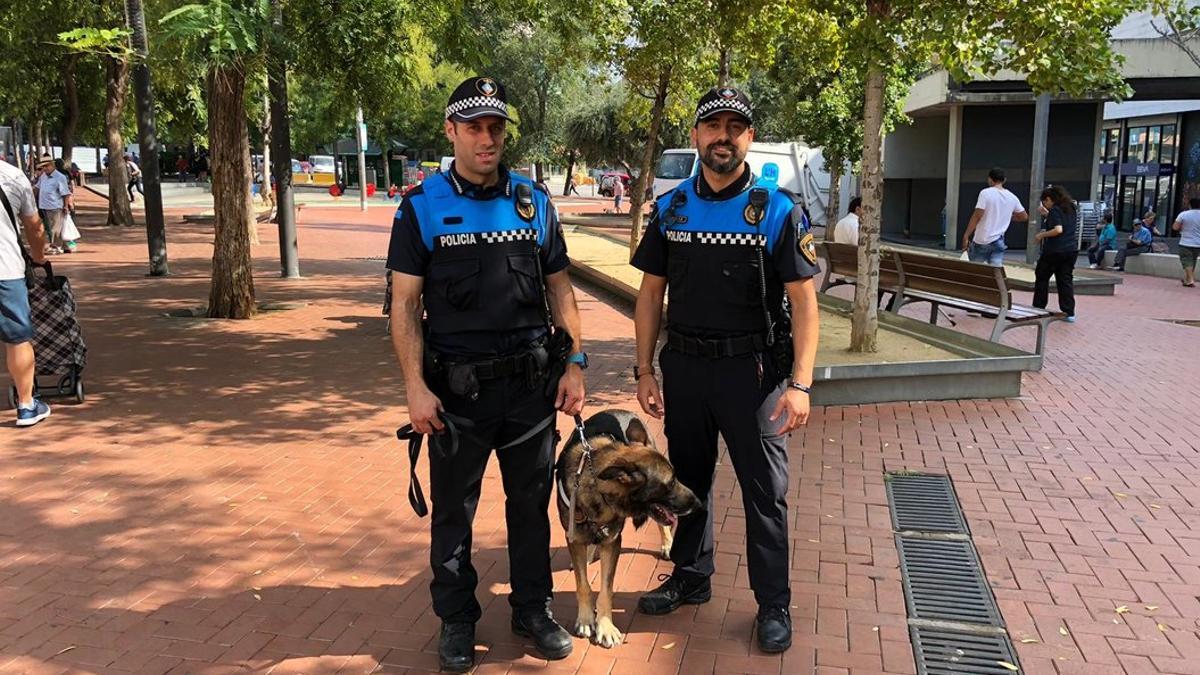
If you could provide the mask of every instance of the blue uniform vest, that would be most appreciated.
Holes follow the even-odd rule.
[[[657,199],[659,226],[668,244],[668,325],[673,330],[696,337],[765,334],[767,327],[762,308],[760,273],[765,275],[768,307],[782,307],[783,289],[769,257],[780,239],[794,204],[789,194],[772,185],[756,185],[769,193],[764,216],[756,225],[747,221],[751,188],[726,200],[701,199],[696,192],[696,179],[690,179]],[[676,193],[684,194],[685,204],[672,207]],[[759,245],[764,247],[763,259],[767,269],[759,270]]]
[[[434,334],[473,332],[507,332],[546,326],[544,284],[536,255],[546,239],[549,199],[526,178],[510,174],[510,189],[498,197],[480,200],[457,194],[446,174],[431,178],[422,184],[423,191],[411,197],[411,204],[418,219],[422,238],[432,257],[429,270],[424,280],[423,298],[429,329]],[[528,221],[517,213],[516,185],[528,184],[532,191],[534,210]]]

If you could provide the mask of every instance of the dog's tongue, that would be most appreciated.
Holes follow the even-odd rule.
[[[664,524],[673,527],[677,525],[678,517],[669,508],[656,504],[652,507],[658,520]]]

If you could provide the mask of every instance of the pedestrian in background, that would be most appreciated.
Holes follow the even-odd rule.
[[[1105,213],[1096,229],[1096,241],[1088,250],[1090,269],[1098,269],[1103,263],[1105,252],[1109,250],[1116,250],[1116,229],[1113,223],[1113,214]]]
[[[1184,274],[1182,285],[1186,287],[1195,287],[1195,270],[1197,258],[1200,258],[1200,197],[1194,197],[1189,200],[1190,209],[1180,213],[1172,226],[1173,230],[1180,233],[1179,248],[1179,256]]]
[[[1028,221],[1028,215],[1015,195],[1005,188],[1006,175],[1003,169],[993,167],[988,174],[988,187],[980,192],[975,209],[970,219],[963,237],[962,246],[968,253],[968,259],[973,262],[986,263],[993,266],[1003,266],[1003,254],[1007,249],[1005,237],[1008,228],[1013,221],[1024,222]]]
[[[1152,227],[1157,215],[1152,211],[1148,211],[1141,220],[1135,222],[1133,231],[1124,248],[1119,251],[1116,257],[1114,266],[1109,269],[1116,271],[1124,271],[1125,264],[1127,257],[1140,255],[1142,253],[1150,252],[1154,232]]]
[[[617,213],[621,213],[622,202],[625,192],[625,186],[623,180],[619,177],[615,177],[613,183],[613,189],[614,208]]]
[[[55,255],[64,251],[56,244],[61,242],[63,220],[67,212],[73,209],[73,197],[66,177],[55,168],[54,159],[48,155],[43,155],[38,165],[40,172],[34,185],[34,189],[40,214],[49,236],[51,242],[45,251]]]
[[[1076,240],[1077,224],[1076,205],[1063,186],[1055,185],[1042,190],[1038,212],[1042,217],[1041,229],[1034,238],[1043,245],[1035,270],[1035,286],[1032,306],[1043,309],[1048,305],[1049,280],[1051,276],[1055,278],[1060,309],[1066,315],[1066,321],[1074,323],[1075,319],[1075,302],[1073,290],[1073,271],[1078,252]]]
[[[129,178],[127,186],[130,201],[132,204],[135,200],[133,193],[135,188],[144,198],[144,192],[142,186],[142,172],[134,156],[127,154],[125,157]]]

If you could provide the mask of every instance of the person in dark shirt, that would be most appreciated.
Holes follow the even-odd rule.
[[[472,77],[455,88],[446,107],[444,130],[454,149],[454,161],[446,173],[433,174],[405,195],[394,221],[387,262],[392,278],[392,339],[404,376],[412,432],[430,435],[430,491],[433,504],[430,551],[433,608],[443,623],[438,644],[441,669],[460,673],[473,667],[476,623],[482,612],[474,593],[478,576],[472,564],[472,525],[490,452],[496,449],[504,487],[511,587],[512,631],[532,639],[543,658],[564,659],[572,650],[571,636],[553,619],[548,505],[553,483],[556,409],[578,418],[585,400],[583,370],[589,365],[581,347],[580,319],[567,269],[568,259],[561,228],[548,194],[500,164],[509,118],[504,87],[490,77]],[[419,515],[424,515],[424,501],[415,490],[415,467],[409,497]]]
[[[1074,201],[1062,186],[1055,185],[1042,190],[1038,212],[1043,216],[1040,230],[1034,237],[1043,246],[1035,270],[1035,285],[1033,297],[1033,306],[1044,309],[1048,305],[1049,281],[1051,275],[1055,278],[1060,309],[1066,314],[1066,322],[1075,322],[1075,300],[1073,292],[1073,271],[1078,255],[1077,230],[1077,213]]]
[[[701,173],[657,199],[647,231],[631,263],[644,273],[635,311],[638,399],[645,413],[664,419],[669,454],[679,480],[700,498],[703,507],[680,519],[671,552],[674,570],[662,585],[639,598],[639,611],[663,615],[685,604],[700,604],[712,598],[710,577],[715,571],[711,501],[719,434],[725,439],[745,503],[748,575],[758,607],[756,626],[759,649],[779,653],[791,646],[789,542],[786,497],[788,485],[787,434],[807,422],[818,331],[817,303],[812,278],[818,271],[814,242],[803,210],[794,197],[767,180],[759,183],[744,160],[754,137],[751,103],[744,93],[727,87],[711,89],[698,103],[692,140],[701,157]],[[669,290],[667,343],[659,356],[664,385],[661,394],[653,364],[664,297]]]

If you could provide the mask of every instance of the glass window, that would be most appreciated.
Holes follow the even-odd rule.
[[[1155,162],[1159,161],[1159,153],[1161,145],[1162,126],[1152,126],[1148,128],[1144,162]]]
[[[1175,156],[1177,143],[1176,130],[1176,125],[1171,124],[1162,126],[1162,145],[1160,162],[1165,163],[1173,164],[1176,160]]]
[[[1161,232],[1166,232],[1170,230],[1170,225],[1174,220],[1172,210],[1173,199],[1172,198],[1172,177],[1168,176],[1160,176],[1157,180],[1157,198],[1155,210],[1157,217],[1155,223],[1155,227]]]
[[[1120,149],[1119,145],[1120,129],[1115,128],[1107,130],[1107,148],[1106,161],[1111,162],[1120,162]]]
[[[696,154],[690,153],[665,153],[661,156],[654,177],[668,179],[683,179],[691,177]]]
[[[1128,131],[1126,150],[1126,157],[1125,161],[1133,163],[1145,162],[1144,155],[1147,131],[1147,127],[1131,127]]]
[[[1121,207],[1117,219],[1117,226],[1123,230],[1131,230],[1133,221],[1138,217],[1140,217],[1140,213],[1134,215],[1138,207],[1138,203],[1136,197],[1138,179],[1134,177],[1124,177],[1122,184]]]

